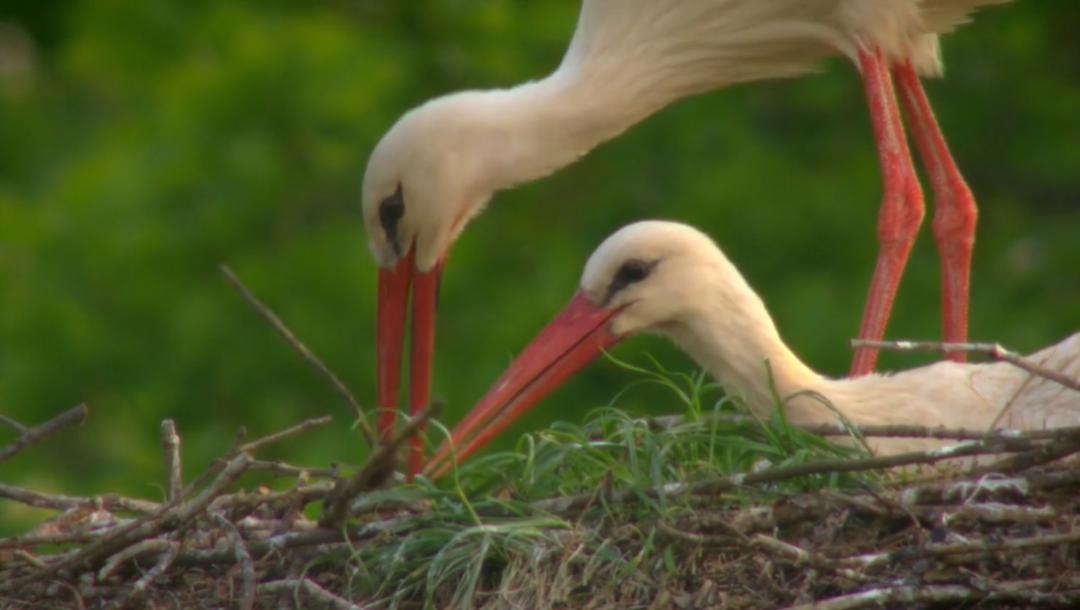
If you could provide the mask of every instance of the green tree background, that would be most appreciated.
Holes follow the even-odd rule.
[[[374,396],[374,266],[367,252],[359,214],[359,186],[367,153],[399,114],[429,97],[463,88],[503,86],[542,76],[556,67],[574,26],[577,3],[465,0],[292,2],[141,0],[5,0],[0,11],[0,413],[34,423],[83,400],[93,407],[89,424],[0,467],[0,481],[65,492],[160,496],[159,420],[174,417],[184,438],[186,469],[197,472],[226,447],[241,424],[256,436],[315,415],[335,414],[338,424],[276,449],[295,463],[355,462],[364,451],[337,397],[223,283],[216,267],[228,262],[369,404]],[[449,403],[444,419],[453,422],[480,396],[513,355],[570,297],[585,258],[604,237],[627,222],[654,216],[691,222],[714,236],[762,294],[795,351],[826,374],[844,374],[873,264],[880,180],[858,76],[839,58],[814,77],[741,86],[678,103],[549,179],[501,194],[455,249],[443,283],[435,391]],[[1080,5],[1072,0],[1040,0],[991,9],[944,42],[949,78],[928,85],[940,119],[981,206],[973,284],[971,336],[1028,351],[1055,341],[1080,327]],[[905,276],[889,335],[933,339],[939,334],[937,253],[924,230]],[[516,427],[517,432],[606,403],[635,377],[599,362]],[[620,346],[617,355],[641,363],[647,351],[677,370],[692,364],[659,339],[639,339]],[[645,392],[623,397],[618,404],[639,411],[671,411],[671,402]],[[1,504],[0,530],[40,517],[18,506]],[[890,355],[883,368],[913,366],[926,358]]]

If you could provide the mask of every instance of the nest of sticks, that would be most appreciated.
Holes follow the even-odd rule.
[[[505,502],[506,490],[487,491],[497,502],[473,502],[458,484],[449,492],[428,482],[418,486],[393,485],[396,450],[438,410],[430,407],[372,453],[364,464],[352,467],[304,467],[259,459],[262,449],[331,422],[327,416],[249,442],[241,432],[218,460],[185,484],[180,465],[181,439],[171,419],[160,425],[166,496],[155,501],[112,494],[84,497],[47,493],[0,483],[0,498],[56,512],[55,516],[22,535],[0,538],[0,606],[7,608],[437,608],[757,608],[1002,607],[1080,607],[1080,427],[1020,433],[930,429],[914,426],[864,427],[860,435],[943,439],[952,442],[946,449],[858,459],[827,459],[757,468],[745,473],[637,488],[601,484],[586,494]],[[373,444],[373,435],[353,394],[225,267],[226,279],[347,402],[359,431]],[[0,451],[0,463],[86,419],[90,410],[82,404],[34,428],[0,417],[18,437]],[[880,473],[871,483],[844,487],[816,486],[812,492],[776,493],[794,481],[838,478],[846,473]],[[460,552],[462,540],[478,533],[483,555],[470,562]],[[850,426],[819,426],[810,431],[826,436],[851,435]],[[936,468],[972,457],[977,466]],[[677,504],[677,510],[632,509]],[[649,420],[646,427],[671,425],[671,421]]]
[[[1080,593],[1080,428],[990,436],[962,431],[894,427],[862,430],[865,435],[909,435],[957,439],[949,449],[863,459],[819,461],[652,489],[602,489],[588,495],[552,498],[531,503],[536,512],[572,522],[536,544],[550,547],[528,570],[513,559],[487,563],[473,607],[624,608],[628,607],[841,608],[979,605],[983,607],[1077,607]],[[355,586],[342,556],[411,532],[437,517],[430,503],[371,505],[362,501],[391,480],[395,449],[423,418],[346,477],[332,468],[305,468],[257,459],[261,448],[329,422],[329,417],[309,420],[284,431],[246,443],[239,435],[233,447],[185,487],[180,470],[180,438],[169,419],[160,427],[168,496],[162,502],[118,496],[74,497],[0,485],[0,497],[60,513],[24,535],[0,539],[0,597],[5,607],[234,607],[359,608],[445,606],[455,602],[454,582],[446,582],[426,598],[372,597]],[[801,477],[895,468],[906,467],[905,474],[861,490],[818,490],[751,505],[733,500],[739,491]],[[621,576],[589,573],[587,556],[597,553],[596,538],[633,553],[643,553],[642,530],[654,554],[660,549],[676,560],[677,570],[667,575],[629,572]],[[634,524],[590,519],[590,506],[632,502],[661,497],[690,498],[693,510]],[[0,452],[4,460],[88,416],[81,405],[35,428],[21,427],[20,438]],[[992,454],[996,461],[971,469],[912,474],[911,467]],[[292,479],[287,490],[241,484],[250,472]],[[505,523],[510,516],[491,513],[478,515]]]

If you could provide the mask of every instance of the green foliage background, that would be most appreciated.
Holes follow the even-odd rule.
[[[374,266],[366,251],[359,213],[359,185],[368,151],[400,113],[430,97],[462,88],[503,86],[542,76],[556,66],[576,21],[577,3],[465,0],[292,2],[141,0],[6,0],[0,10],[0,413],[34,424],[82,400],[92,405],[91,422],[0,467],[0,481],[71,493],[117,492],[159,495],[158,421],[173,416],[184,438],[186,468],[194,473],[225,448],[241,424],[256,436],[317,414],[335,413],[339,424],[277,449],[295,463],[357,461],[363,450],[337,397],[223,284],[216,267],[227,262],[369,403],[373,400]],[[811,78],[739,87],[680,102],[551,178],[502,194],[456,246],[443,282],[435,391],[448,401],[447,421],[456,421],[516,352],[569,299],[584,260],[599,241],[624,223],[653,216],[688,221],[712,234],[762,293],[786,338],[808,362],[830,375],[845,372],[873,263],[879,178],[858,76],[839,58]],[[988,10],[944,43],[949,78],[927,85],[953,149],[979,199],[981,213],[973,283],[971,336],[1029,351],[1057,340],[1080,327],[1080,5],[1072,0],[1041,0]],[[931,339],[939,335],[936,252],[925,230],[902,286],[889,335]],[[603,405],[634,378],[608,363],[598,363],[525,420],[519,431]],[[620,346],[618,354],[635,362],[647,350],[676,369],[692,366],[662,341],[642,338]],[[638,392],[619,401],[631,410],[672,410],[654,396]],[[20,507],[1,505],[0,523],[31,518]],[[923,359],[886,356],[883,367],[909,367]]]

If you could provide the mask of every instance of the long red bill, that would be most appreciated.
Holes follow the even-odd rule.
[[[410,415],[414,417],[429,405],[434,355],[435,318],[442,265],[441,261],[430,272],[415,272],[412,302],[412,325],[410,363]],[[423,426],[410,440],[410,446],[407,462],[407,476],[410,481],[419,473],[423,464],[424,451]]]
[[[410,414],[414,416],[429,404],[433,364],[436,302],[442,262],[428,272],[416,271],[414,263],[414,248],[392,268],[379,270],[376,338],[377,346],[377,396],[379,412],[376,424],[380,438],[385,442],[393,436],[400,390],[400,372],[410,292],[412,292],[412,319],[410,357]],[[406,475],[411,479],[419,472],[423,459],[423,441],[420,430],[410,441]]]
[[[413,249],[392,268],[380,268],[378,274],[377,322],[376,332],[377,354],[377,398],[378,406],[377,429],[381,440],[386,441],[392,438],[400,390],[400,372],[409,294],[414,272],[414,262]]]
[[[606,322],[620,310],[599,308],[591,303],[584,294],[579,292],[559,315],[544,328],[509,367],[463,421],[455,428],[449,440],[444,442],[424,470],[431,478],[438,478],[446,474],[453,465],[453,459],[460,463],[482,447],[606,349],[618,342],[622,338],[611,333]],[[451,459],[451,447],[456,451]]]

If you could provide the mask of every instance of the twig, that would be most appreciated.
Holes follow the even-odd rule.
[[[258,586],[258,593],[269,595],[288,593],[298,598],[301,591],[314,601],[334,610],[363,610],[363,607],[353,603],[328,591],[313,581],[307,578],[286,579],[263,583]],[[301,604],[297,598],[298,607],[307,607],[309,604]]]
[[[280,461],[274,461],[254,460],[250,466],[249,471],[254,472],[264,472],[281,477],[301,477],[305,476],[314,477],[332,478],[337,475],[338,468],[310,467],[299,466]]]
[[[31,548],[39,546],[56,545],[75,543],[85,543],[105,536],[104,532],[75,531],[71,532],[48,534],[30,534],[0,539],[0,549],[15,548]]]
[[[182,495],[182,464],[180,454],[180,446],[181,440],[176,430],[175,422],[171,419],[166,419],[162,421],[160,430],[162,451],[163,451],[166,474],[166,501],[171,502],[177,501]]]
[[[217,458],[209,465],[207,469],[200,474],[183,489],[183,496],[185,497],[191,494],[208,480],[217,475],[228,462],[239,453],[242,444],[247,435],[247,431],[245,426],[240,426],[235,435],[228,451],[222,456]]]
[[[213,513],[213,518],[225,532],[233,552],[236,563],[240,566],[241,574],[241,591],[238,606],[240,610],[252,610],[255,602],[255,590],[256,579],[253,561],[236,526],[219,513]]]
[[[5,423],[18,431],[20,435],[17,439],[0,450],[0,463],[3,463],[28,447],[41,442],[67,427],[84,423],[89,413],[88,407],[83,403],[56,416],[44,423],[32,428],[25,427],[11,419],[4,418]]]
[[[1080,599],[1080,591],[1069,591],[1057,593],[1041,592],[1036,589],[1052,586],[1054,582],[1046,578],[1002,583],[1000,587],[989,591],[962,585],[904,585],[872,589],[838,596],[805,604],[789,606],[784,610],[854,610],[862,608],[878,608],[904,602],[906,608],[914,605],[988,601],[1011,601],[1021,603],[1030,608],[1039,604],[1071,605]]]
[[[103,582],[109,579],[117,570],[123,564],[142,555],[162,553],[177,543],[163,538],[150,538],[131,545],[119,551],[109,558],[98,572],[97,577],[98,582]]]
[[[99,504],[105,509],[113,512],[118,511],[140,513],[149,513],[156,510],[161,506],[157,503],[144,500],[128,498],[113,494],[97,497],[81,497],[58,494],[52,494],[26,489],[11,485],[0,483],[0,498],[5,498],[38,508],[44,508],[56,510],[68,510],[82,506]]]
[[[326,365],[301,341],[294,334],[275,313],[255,296],[227,265],[222,265],[220,269],[226,279],[243,299],[264,318],[296,352],[322,375],[345,401],[351,409],[357,425],[369,446],[374,446],[376,437],[365,416],[363,408],[349,389],[333,371]]]
[[[0,424],[1,424],[10,428],[20,435],[24,434],[29,428],[15,420],[4,415],[0,414]]]
[[[247,433],[245,428],[241,427],[238,431],[228,452],[223,456],[214,460],[205,472],[201,474],[185,488],[183,495],[187,496],[211,477],[216,475],[230,459],[243,452],[252,453],[270,444],[290,437],[311,428],[327,424],[333,420],[329,415],[316,418],[311,418],[288,428],[257,439],[247,443],[243,443]],[[250,464],[256,464],[253,460]]]
[[[152,584],[163,576],[171,566],[180,552],[180,544],[171,541],[168,546],[161,554],[155,566],[136,581],[130,593],[116,605],[121,608],[128,608],[141,601],[146,591]]]
[[[388,442],[382,444],[371,454],[363,467],[348,481],[338,483],[337,488],[327,503],[327,509],[319,524],[325,527],[339,528],[348,517],[350,504],[355,497],[361,493],[380,487],[392,474],[395,457],[399,447],[425,425],[442,407],[441,402],[435,401],[426,407],[408,422],[404,429]]]
[[[1036,466],[1054,461],[1080,451],[1080,429],[1076,428],[1058,429],[1059,435],[1052,441],[1017,455],[1004,458],[986,466],[975,469],[974,474],[996,473],[1009,474],[1016,473]]]
[[[319,417],[307,419],[295,425],[275,433],[266,436],[240,446],[239,450],[251,454],[253,454],[264,447],[316,427],[326,425],[332,422],[332,417],[328,415]]]
[[[877,348],[898,351],[939,351],[945,353],[957,352],[986,354],[995,360],[1007,362],[1034,375],[1053,381],[1073,390],[1080,391],[1080,381],[1062,373],[1034,363],[997,343],[955,343],[928,341],[877,341],[854,339],[850,342],[853,348]]]

